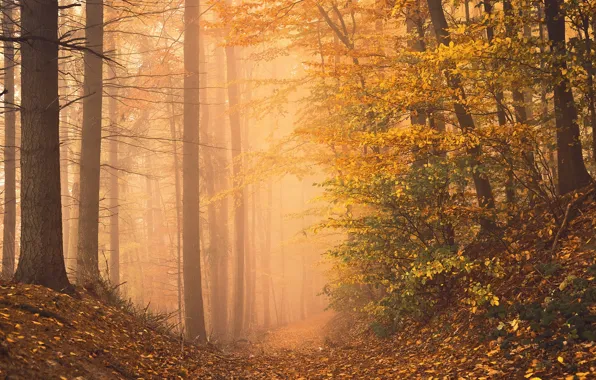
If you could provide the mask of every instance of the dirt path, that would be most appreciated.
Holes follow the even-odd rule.
[[[302,352],[316,350],[320,351],[325,345],[326,332],[330,321],[332,320],[335,314],[331,312],[325,312],[309,318],[305,320],[292,323],[274,330],[267,334],[261,345],[265,352],[270,352],[290,350]]]

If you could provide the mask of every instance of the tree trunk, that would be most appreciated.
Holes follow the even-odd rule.
[[[109,118],[111,139],[109,145],[109,171],[110,177],[109,190],[110,228],[110,254],[109,271],[111,284],[115,286],[120,283],[120,252],[119,229],[119,197],[118,168],[119,164],[118,159],[118,112],[116,74],[115,65],[110,65],[110,72],[112,85],[108,88],[109,106]],[[115,38],[111,36],[108,50],[115,51],[116,47]]]
[[[249,254],[247,256],[247,276],[246,299],[245,326],[248,328],[256,326],[256,313],[255,309],[256,305],[256,205],[256,196],[257,188],[253,184],[251,195],[250,222]]]
[[[86,34],[87,46],[94,51],[84,51],[84,80],[83,87],[84,93],[80,169],[79,230],[77,261],[77,281],[81,284],[92,283],[99,280],[98,243],[99,219],[100,156],[101,147],[102,103],[102,93],[103,89],[102,60],[97,54],[103,54],[103,0],[87,0],[86,5]]]
[[[286,263],[285,251],[284,242],[285,238],[284,231],[284,221],[283,184],[283,180],[281,180],[279,187],[279,216],[280,222],[279,226],[280,230],[280,248],[281,270],[281,283],[280,306],[280,317],[282,326],[288,322],[288,318],[286,308]]]
[[[15,75],[14,46],[13,42],[6,41],[3,48],[4,62],[4,112],[5,118],[4,122],[5,126],[4,159],[5,177],[4,200],[3,239],[2,268],[2,277],[9,280],[14,275],[15,261],[16,206],[16,114],[14,104],[15,85],[14,80]],[[2,28],[3,34],[8,37],[13,35],[14,31],[13,18],[13,14],[14,4],[13,0],[4,0],[2,4],[3,11]]]
[[[495,202],[490,182],[482,172],[482,164],[481,159],[482,151],[480,145],[476,145],[467,149],[470,160],[469,164],[472,168],[472,176],[474,181],[479,207],[486,209],[495,209]],[[449,47],[451,40],[448,30],[448,26],[442,6],[441,0],[427,0],[432,23],[434,28],[438,43]],[[476,127],[472,116],[468,111],[463,103],[458,99],[454,99],[454,107],[456,115],[460,128],[466,132],[473,131]],[[461,98],[465,100],[465,92],[459,76],[449,75],[446,70],[446,78],[449,86],[458,92]],[[483,217],[480,223],[484,230],[489,230],[494,229],[494,222]]]
[[[309,255],[308,247],[305,247],[305,243],[303,243],[303,248],[301,256],[301,270],[302,274],[301,283],[300,310],[300,317],[302,321],[306,319],[308,310],[306,305],[307,301],[306,298],[311,296],[307,294],[308,290],[308,286],[307,284],[308,280],[307,259],[307,255]],[[304,214],[306,208],[305,196],[304,179],[301,182],[301,212]],[[306,228],[305,219],[304,215],[302,215],[301,220],[301,228],[303,233],[306,234],[305,229]]]
[[[15,281],[42,285],[57,290],[63,291],[71,289],[65,270],[63,254],[60,179],[59,104],[58,79],[58,4],[57,0],[39,0],[21,5],[21,25],[24,37],[33,37],[30,41],[21,45],[22,88],[21,117],[22,144],[21,149],[21,255],[15,275]]]
[[[239,100],[237,80],[236,57],[234,46],[225,46],[227,65],[228,101],[230,109],[229,111],[233,167],[235,211],[234,214],[234,224],[236,260],[236,273],[235,278],[233,336],[237,338],[243,333],[244,301],[245,277],[245,227],[244,223],[245,207],[244,191],[239,187],[242,185],[240,177],[242,170],[242,142],[240,116],[238,110]]]
[[[68,149],[69,138],[70,110],[65,110],[64,121],[65,125],[61,125],[62,134],[61,141],[61,190],[62,196],[63,224],[63,241],[65,264],[69,261],[70,253],[69,248],[71,224],[71,214],[70,210],[71,206],[71,201],[69,189],[69,153]]]
[[[245,312],[245,330],[254,326],[254,319],[255,315],[254,310],[255,305],[256,279],[256,231],[255,227],[256,215],[255,193],[257,190],[253,184],[251,187],[251,200],[248,199],[248,186],[244,190],[244,195],[247,205],[245,209],[244,223],[247,229],[247,233],[245,245],[246,249],[245,254],[246,287]],[[244,99],[246,104],[250,104],[252,99],[252,85],[251,81],[252,73],[252,66],[243,59],[244,77],[246,80],[246,85],[243,92]],[[248,113],[245,113],[243,119],[243,135],[242,139],[243,145],[243,151],[250,151],[250,117]],[[250,201],[250,208],[248,204]]]
[[[175,179],[175,200],[176,222],[176,248],[177,282],[178,323],[181,330],[182,328],[182,312],[183,308],[182,297],[182,259],[181,250],[182,246],[181,235],[181,230],[180,226],[181,222],[181,212],[179,162],[178,151],[178,138],[176,130],[176,115],[173,96],[170,96],[169,102],[171,111],[170,124],[170,130],[173,152],[173,167]]]
[[[215,304],[226,301],[222,299],[220,292],[219,281],[220,272],[219,268],[221,251],[219,251],[218,236],[217,230],[219,217],[227,217],[222,215],[218,217],[215,203],[210,201],[207,207],[209,242],[206,257],[209,264],[210,272],[209,282],[210,298],[211,325],[213,326],[215,321],[218,317]],[[208,85],[207,66],[205,50],[206,46],[206,40],[204,34],[200,35],[199,57],[201,72],[200,83],[201,81],[200,108],[200,132],[202,140],[205,144],[212,146],[215,145],[209,138],[210,124],[210,109],[207,90]],[[208,198],[214,197],[216,193],[215,184],[216,184],[214,162],[214,149],[200,147],[200,154],[203,158],[205,174],[205,186]]]
[[[270,297],[271,290],[270,286],[271,282],[271,234],[272,230],[271,226],[272,214],[273,190],[273,185],[270,180],[267,185],[267,195],[266,216],[263,220],[263,224],[260,228],[263,232],[264,237],[263,242],[264,247],[263,248],[261,257],[262,267],[261,269],[262,275],[263,309],[264,317],[264,327],[268,328],[271,324]]]
[[[185,316],[185,324],[188,336],[191,340],[207,341],[206,333],[202,289],[202,282],[199,229],[200,218],[199,195],[199,118],[200,114],[199,107],[200,98],[199,83],[199,62],[198,58],[200,4],[199,0],[185,0],[184,27],[184,64],[185,68],[184,87],[184,117],[183,140],[183,193],[182,197],[183,209],[183,226],[182,230]]]
[[[560,196],[589,185],[592,179],[586,169],[583,158],[579,127],[577,121],[578,115],[569,80],[566,76],[567,66],[566,60],[567,56],[565,24],[565,15],[561,8],[562,0],[545,0],[545,16],[549,39],[551,43],[551,50],[555,58],[552,69],[555,74],[553,79],[554,87],[555,118],[557,141],[558,189]],[[560,74],[564,73],[561,79]]]
[[[71,227],[72,225],[71,231],[69,235],[69,250],[70,254],[65,263],[67,271],[71,277],[76,271],[76,261],[78,249],[78,231],[79,209],[79,203],[80,187],[78,182],[74,182],[72,187],[71,204],[72,208],[71,219],[72,220]]]
[[[229,283],[229,227],[228,223],[229,207],[229,197],[224,197],[219,203],[219,218],[216,218],[217,226],[217,265],[218,271],[217,282],[212,285],[218,289],[218,299],[214,301],[214,313],[213,330],[218,337],[224,337],[227,332],[228,319]],[[229,143],[227,138],[225,116],[226,91],[222,87],[226,80],[224,49],[217,46],[215,53],[217,86],[215,100],[216,120],[220,121],[216,131],[214,122],[215,141],[218,147],[228,148]],[[229,174],[229,149],[218,149],[215,164],[218,170],[215,170],[216,192],[224,191],[229,188],[228,176]]]

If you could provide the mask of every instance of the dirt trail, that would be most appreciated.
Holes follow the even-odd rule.
[[[288,350],[300,351],[321,350],[325,345],[326,332],[328,328],[328,324],[333,318],[335,314],[332,312],[326,312],[314,316],[302,321],[292,323],[269,332],[261,343],[262,348],[266,352]]]

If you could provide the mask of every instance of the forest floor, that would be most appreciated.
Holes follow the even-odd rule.
[[[592,343],[577,344],[551,352],[536,349],[536,345],[520,345],[508,350],[500,350],[498,341],[479,338],[471,327],[472,319],[461,320],[457,317],[439,318],[423,327],[413,325],[386,339],[378,339],[364,328],[358,329],[348,317],[326,313],[270,331],[259,341],[227,353],[215,348],[182,345],[179,340],[150,328],[146,322],[123,311],[104,304],[91,295],[82,292],[73,297],[36,286],[0,284],[0,378],[13,380],[22,379],[178,379],[367,379],[448,378],[459,379],[504,378],[550,379],[555,378],[581,379],[595,376],[596,346]]]
[[[111,306],[82,289],[73,297],[38,286],[0,283],[0,379],[14,380],[57,379],[82,380],[125,379],[491,379],[596,379],[596,346],[594,336],[596,324],[596,239],[596,201],[581,210],[580,216],[569,223],[569,233],[562,235],[556,252],[535,233],[543,223],[537,219],[517,230],[519,236],[508,236],[517,246],[517,252],[528,252],[526,261],[515,267],[512,277],[503,279],[494,286],[513,307],[518,300],[536,305],[544,328],[538,330],[521,313],[502,310],[495,314],[471,312],[457,303],[450,305],[424,323],[405,323],[385,339],[377,337],[368,322],[342,314],[324,313],[299,322],[256,334],[256,339],[236,344],[234,348],[200,347],[187,344],[160,329],[158,324],[148,316],[130,314],[126,308]],[[564,315],[569,312],[576,317],[581,303],[588,305],[582,321]],[[565,306],[571,310],[559,309],[551,316],[543,304]],[[512,264],[521,259],[513,251]],[[503,249],[496,246],[475,249]],[[553,260],[545,266],[544,259]]]

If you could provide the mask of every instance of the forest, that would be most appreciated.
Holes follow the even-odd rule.
[[[596,0],[0,0],[0,218],[2,255],[0,281],[0,378],[22,379],[596,379]]]

